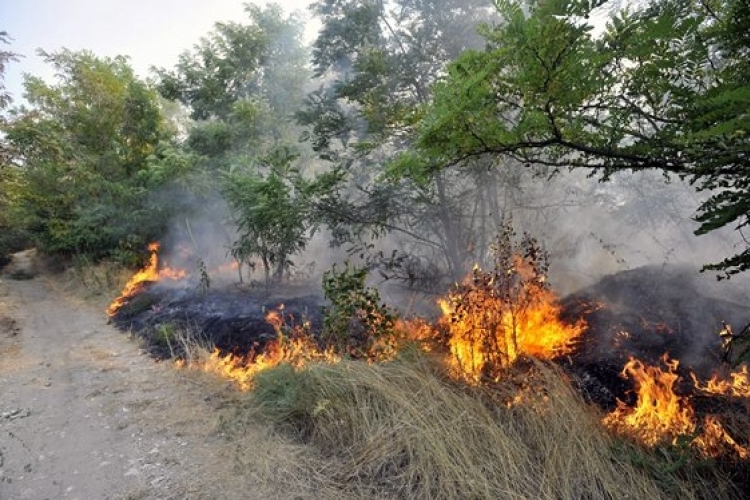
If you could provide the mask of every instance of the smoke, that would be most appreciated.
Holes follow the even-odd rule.
[[[706,195],[698,193],[686,182],[652,171],[618,173],[606,182],[601,182],[582,170],[560,173],[551,179],[535,179],[537,186],[528,190],[525,206],[512,207],[514,218],[521,229],[541,239],[551,257],[551,279],[560,293],[567,293],[592,284],[606,275],[647,265],[683,265],[698,272],[704,265],[720,261],[736,252],[744,242],[736,232],[726,229],[699,236],[694,235],[698,225],[693,216]],[[740,277],[735,282],[747,281]]]
[[[445,291],[456,276],[446,277],[445,259],[432,246],[419,243],[418,238],[431,240],[444,246],[453,242],[459,250],[467,273],[474,263],[487,264],[492,238],[504,221],[510,219],[518,232],[537,237],[550,254],[550,278],[553,288],[562,295],[590,286],[608,275],[649,265],[665,266],[677,263],[697,274],[704,264],[720,261],[745,245],[738,234],[729,230],[715,231],[699,238],[693,234],[697,226],[692,216],[704,198],[679,179],[668,179],[658,172],[623,172],[603,184],[584,170],[563,171],[549,179],[549,171],[538,171],[511,162],[492,165],[493,175],[470,178],[464,170],[448,173],[452,219],[441,228],[434,222],[444,215],[425,214],[419,225],[405,228],[416,233],[416,239],[395,231],[371,242],[371,254],[392,255],[393,250],[405,257],[401,263],[412,268],[373,274],[371,282],[382,287],[386,299],[403,306],[405,296],[413,291],[432,292]],[[197,276],[205,266],[214,284],[239,282],[239,271],[225,272],[233,260],[229,250],[238,236],[226,204],[218,193],[209,198],[195,198],[195,206],[175,219],[166,240],[164,260]],[[467,17],[454,24],[445,5],[460,5],[446,0],[429,3],[435,6],[432,25],[416,22],[416,12],[405,13],[404,31],[434,29],[436,34],[431,43],[433,59],[414,57],[421,62],[417,72],[427,80],[439,77],[446,62],[468,47],[481,48],[483,40],[472,27],[480,20],[493,22],[482,7],[466,7]],[[360,257],[331,246],[332,233],[325,227],[317,231],[300,254],[293,256],[288,278],[320,282],[321,274],[335,263]],[[269,102],[286,112],[274,115],[274,124],[287,120],[282,136],[297,138],[301,130],[294,125],[287,106],[297,102],[290,97],[290,66],[283,61],[272,61],[263,76]],[[711,293],[736,301],[748,300],[748,280],[742,276],[715,284],[709,272],[700,278],[711,285]],[[306,93],[320,87],[320,102],[327,102],[339,81],[351,76],[349,67],[336,74],[331,70],[316,80],[302,79],[301,88]],[[273,44],[273,53],[300,56],[296,49],[301,31],[282,30]],[[325,171],[329,164],[318,159],[309,142],[299,143],[300,167],[310,173]],[[338,99],[348,120],[357,114],[357,104],[352,100]],[[259,264],[254,274],[246,262],[242,269],[244,282],[263,279]],[[347,139],[354,141],[366,133],[356,122]],[[475,202],[480,188],[485,198],[481,204]],[[308,28],[303,38],[313,39]],[[388,143],[387,148],[396,149],[396,143]],[[447,226],[460,229],[447,233]]]

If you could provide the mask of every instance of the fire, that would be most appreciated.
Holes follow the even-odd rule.
[[[737,443],[726,431],[716,417],[710,415],[705,417],[703,428],[703,433],[694,440],[693,444],[698,447],[703,455],[709,457],[715,457],[725,455],[729,452],[737,455],[740,459],[745,460],[750,458],[750,449]]]
[[[147,265],[130,278],[120,295],[110,304],[107,310],[108,316],[112,317],[120,308],[126,302],[142,290],[145,283],[158,281],[164,279],[178,280],[186,277],[186,272],[183,270],[171,269],[167,267],[159,270],[159,262],[158,253],[160,246],[156,241],[148,245],[148,249],[151,254]]]
[[[560,319],[562,308],[555,293],[548,288],[542,277],[529,275],[521,260],[517,259],[515,268],[507,273],[513,273],[520,278],[510,283],[497,283],[506,279],[496,273],[488,273],[476,268],[460,288],[439,301],[443,316],[440,322],[448,332],[448,345],[450,349],[452,367],[464,378],[477,384],[484,377],[497,378],[500,370],[506,368],[522,355],[543,359],[550,359],[573,352],[577,341],[586,329],[586,324],[582,319],[573,324],[567,324]]]
[[[706,393],[715,394],[738,397],[750,397],[750,374],[746,365],[740,370],[729,374],[730,381],[715,374],[705,385],[701,385],[695,375],[692,375],[696,389]]]
[[[625,366],[622,375],[635,381],[637,396],[636,406],[631,408],[621,401],[616,409],[604,418],[604,424],[614,429],[633,436],[649,447],[668,442],[675,444],[680,436],[694,436],[690,445],[705,457],[715,457],[733,453],[742,460],[750,458],[750,449],[738,443],[726,430],[715,415],[706,415],[700,427],[696,424],[696,416],[689,398],[674,393],[674,386],[679,380],[677,373],[678,361],[669,359],[666,353],[662,358],[666,370],[653,366],[648,366],[639,360],[631,358]],[[718,386],[723,391],[729,390],[721,382]],[[698,388],[698,379],[692,376]]]
[[[604,419],[605,425],[631,434],[647,445],[652,446],[670,440],[676,443],[677,437],[695,432],[695,425],[693,420],[694,410],[687,399],[676,394],[673,388],[680,378],[675,371],[680,363],[676,360],[669,360],[666,354],[661,358],[667,369],[646,365],[641,361],[631,357],[622,371],[622,377],[634,379],[638,401],[633,409],[620,400],[616,409]]]
[[[314,361],[320,362],[337,363],[341,358],[335,354],[332,348],[321,350],[316,341],[307,331],[307,325],[303,325],[288,327],[283,317],[283,306],[278,310],[269,312],[266,316],[266,321],[273,326],[277,333],[277,339],[268,343],[260,353],[249,352],[247,356],[236,356],[232,354],[222,355],[219,350],[215,349],[208,359],[203,363],[202,368],[205,372],[217,374],[235,382],[241,390],[246,391],[252,389],[254,376],[263,370],[287,363],[297,368]]]

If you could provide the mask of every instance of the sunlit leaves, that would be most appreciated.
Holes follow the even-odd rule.
[[[13,162],[18,171],[12,204],[13,226],[31,233],[44,250],[66,254],[83,253],[96,258],[110,255],[128,245],[143,243],[152,236],[164,220],[147,199],[151,176],[145,175],[161,141],[167,139],[169,134],[160,110],[156,93],[134,75],[125,58],[99,58],[90,53],[64,50],[57,53],[40,53],[57,71],[57,80],[52,85],[34,77],[26,80],[26,95],[31,107],[12,110],[11,118],[3,127],[5,138],[13,147]]]
[[[485,155],[512,156],[524,162],[556,166],[578,166],[596,169],[606,177],[617,170],[661,169],[691,180],[699,189],[720,190],[698,209],[702,233],[728,225],[744,227],[750,214],[746,203],[750,152],[747,131],[750,127],[747,111],[750,95],[747,33],[750,29],[750,7],[741,0],[669,0],[654,2],[641,11],[617,13],[602,36],[594,39],[584,20],[598,3],[556,1],[523,2],[497,1],[504,22],[483,32],[489,45],[486,51],[465,53],[452,64],[444,82],[438,85],[421,123],[417,152],[433,167],[463,164],[469,159]],[[734,272],[739,261],[728,260],[717,267]]]

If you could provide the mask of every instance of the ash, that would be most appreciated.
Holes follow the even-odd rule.
[[[243,356],[254,350],[262,349],[266,342],[277,337],[273,328],[265,319],[266,314],[283,306],[284,319],[290,324],[309,321],[313,331],[321,331],[323,298],[308,287],[283,286],[275,288],[272,294],[266,293],[265,289],[252,289],[232,287],[202,291],[192,287],[183,288],[163,286],[159,283],[148,283],[144,290],[122,306],[112,318],[112,322],[122,330],[129,331],[145,340],[151,354],[159,358],[184,355],[184,349],[180,342],[176,342],[171,338],[177,330],[185,340],[220,349],[224,354],[228,353]]]

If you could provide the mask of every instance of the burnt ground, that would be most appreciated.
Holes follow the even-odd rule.
[[[721,290],[709,276],[700,274],[687,267],[667,266],[648,266],[622,272],[604,277],[597,283],[566,297],[563,302],[567,316],[571,318],[583,316],[589,324],[589,331],[576,359],[587,362],[614,361],[621,365],[632,355],[652,364],[657,363],[663,354],[667,353],[687,367],[704,375],[711,373],[721,361],[721,341],[718,334],[726,322],[738,332],[750,321],[750,305],[718,296]]]
[[[675,266],[647,266],[606,276],[595,284],[570,295],[563,300],[565,316],[569,321],[583,316],[588,324],[588,329],[576,353],[562,363],[573,374],[586,397],[608,410],[614,407],[618,398],[627,402],[632,402],[632,382],[623,379],[619,374],[630,357],[635,357],[650,365],[663,366],[661,359],[665,354],[680,361],[678,371],[682,379],[682,389],[687,392],[692,391],[690,371],[703,378],[728,368],[722,361],[722,343],[719,333],[724,324],[731,325],[737,333],[750,321],[750,306],[720,297],[721,289],[711,276],[701,274],[691,268]]]
[[[284,317],[288,324],[309,321],[314,331],[321,329],[323,299],[308,287],[291,285],[275,289],[273,295],[266,292],[264,288],[241,288],[233,286],[225,288],[202,291],[194,287],[165,286],[160,283],[145,284],[144,290],[129,301],[117,312],[112,321],[118,328],[133,332],[145,339],[152,354],[160,358],[183,354],[180,343],[173,341],[169,332],[178,331],[203,345],[215,346],[223,352],[243,356],[252,351],[262,349],[266,342],[277,337],[274,329],[265,319],[267,313],[282,308]]]

